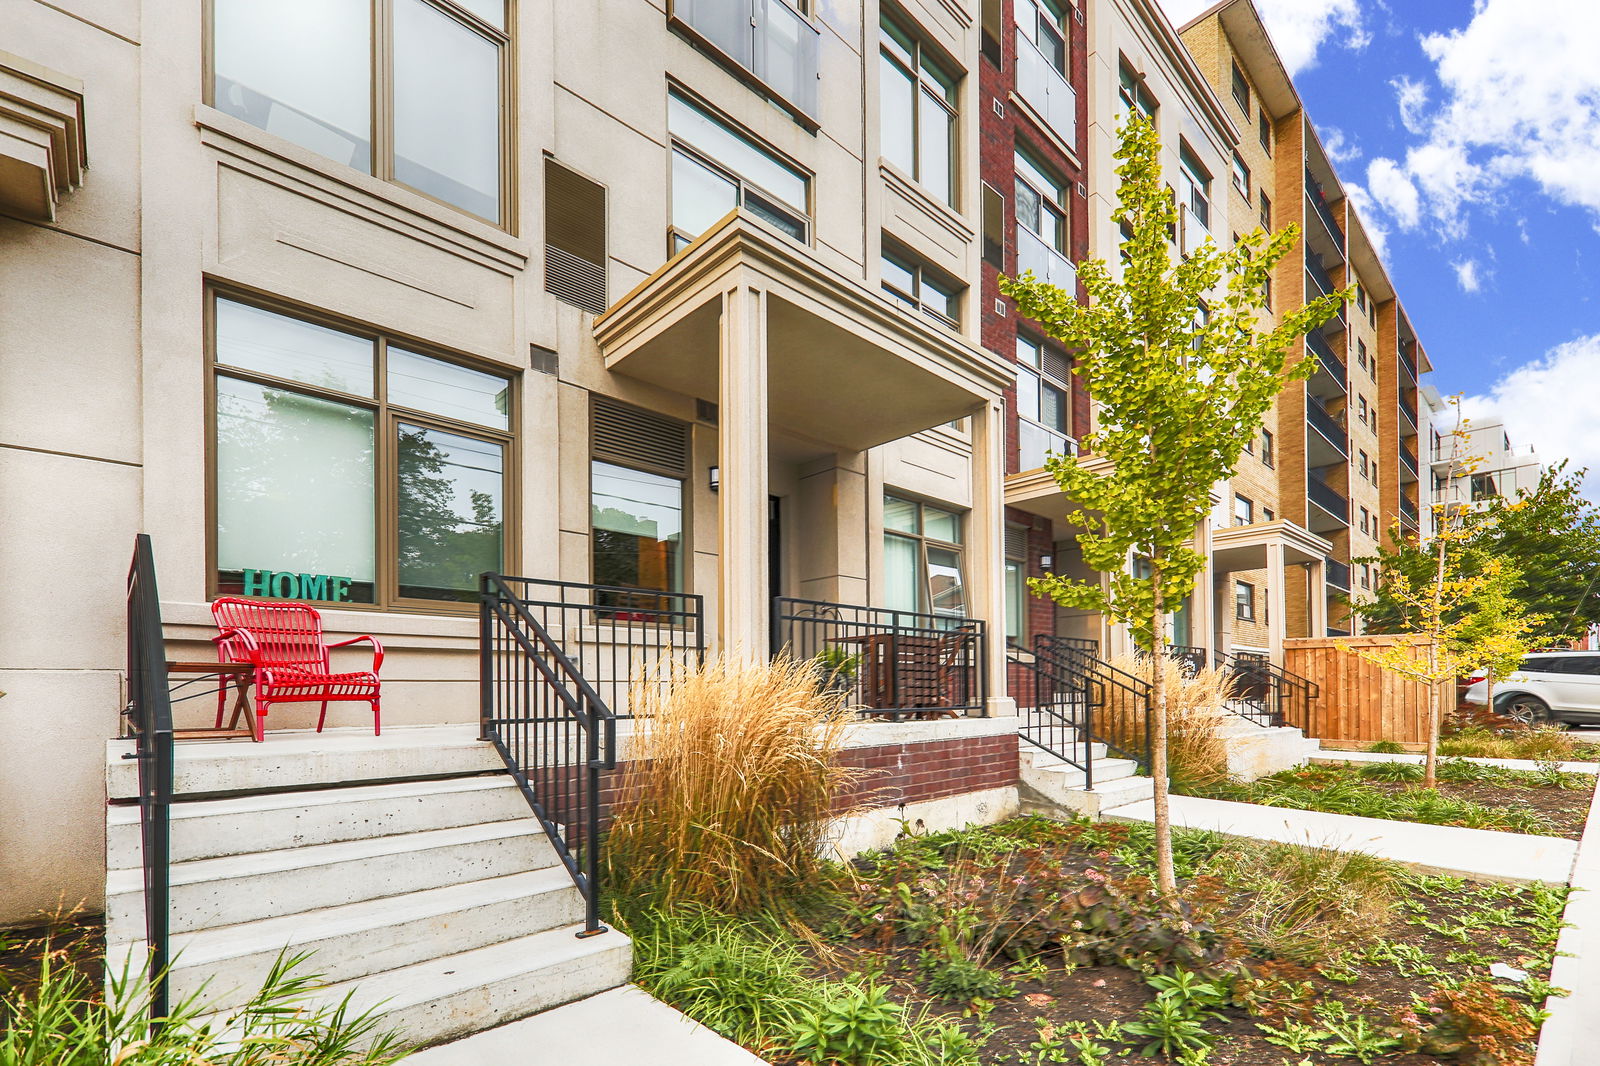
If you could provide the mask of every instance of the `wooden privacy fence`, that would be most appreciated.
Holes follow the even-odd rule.
[[[1427,641],[1403,634],[1353,637],[1288,639],[1284,643],[1284,668],[1319,685],[1320,697],[1310,702],[1307,713],[1295,706],[1287,722],[1329,747],[1363,747],[1382,740],[1394,741],[1411,748],[1421,749],[1427,741],[1428,694],[1426,684],[1405,679],[1364,659],[1352,649],[1380,649],[1402,643],[1411,643],[1418,658],[1427,656]],[[1447,713],[1454,701],[1454,684],[1447,680],[1439,685],[1441,714]]]

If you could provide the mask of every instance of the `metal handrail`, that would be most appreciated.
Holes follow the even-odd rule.
[[[1345,362],[1335,353],[1323,334],[1319,331],[1313,331],[1305,335],[1306,345],[1316,357],[1324,370],[1340,384],[1341,389],[1348,389],[1348,375]]]
[[[128,700],[122,714],[135,741],[135,752],[123,757],[137,760],[149,990],[150,1032],[158,1034],[169,1012],[170,912],[170,823],[174,770],[174,731],[162,623],[150,535],[137,534],[127,581],[127,666]]]
[[[507,582],[521,580],[486,571],[480,578],[480,739],[492,742],[585,901],[584,937],[607,931],[600,921],[600,772],[616,767],[616,716],[567,654]]]
[[[1399,501],[1400,505],[1399,509],[1402,517],[1408,520],[1414,525],[1418,524],[1419,517],[1417,505],[1405,496],[1401,496]]]
[[[1347,524],[1349,520],[1349,500],[1336,489],[1315,477],[1307,477],[1307,497],[1330,514]]]
[[[1148,775],[1152,763],[1151,736],[1153,708],[1150,685],[1142,678],[1112,666],[1099,658],[1098,642],[1082,638],[1057,637],[1049,634],[1037,634],[1034,639],[1034,651],[1037,661],[1057,672],[1066,685],[1076,680],[1087,685],[1091,704],[1103,707],[1111,694],[1116,692],[1142,706],[1144,723],[1142,754],[1127,749],[1090,724],[1086,727],[1091,740],[1105,744],[1108,750],[1133,761]]]
[[[1412,381],[1416,382],[1418,378],[1417,368],[1414,353],[1415,342],[1400,341],[1397,346],[1400,365],[1408,372]]]
[[[1351,565],[1328,555],[1325,559],[1326,578],[1325,583],[1346,592],[1350,591],[1351,585]]]
[[[1018,702],[1019,736],[1027,742],[1083,772],[1085,789],[1093,789],[1093,688],[1087,678],[1068,676],[1041,661],[1036,653],[1008,640],[1007,645],[1008,692]]]
[[[1420,476],[1417,457],[1408,449],[1403,444],[1399,451],[1402,463],[1410,472],[1414,476]]]
[[[1348,456],[1349,448],[1347,431],[1331,413],[1327,411],[1326,407],[1308,392],[1306,396],[1306,407],[1307,421],[1342,454]]]
[[[1168,644],[1163,647],[1167,656],[1182,663],[1190,675],[1196,674],[1205,667],[1208,656],[1205,648],[1201,646],[1174,644]]]
[[[1280,726],[1288,723],[1304,727],[1309,721],[1309,702],[1320,697],[1320,688],[1315,682],[1274,665],[1266,656],[1246,653],[1226,653],[1219,650],[1214,659],[1216,667],[1229,673],[1236,687],[1230,710],[1262,726]]]
[[[1417,427],[1418,423],[1418,414],[1416,406],[1412,403],[1408,402],[1404,395],[1398,396],[1398,405],[1400,410],[1407,418],[1413,428]]]

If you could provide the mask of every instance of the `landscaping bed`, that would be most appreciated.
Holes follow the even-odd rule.
[[[1513,724],[1492,715],[1490,724],[1473,724],[1442,737],[1439,743],[1439,754],[1447,756],[1529,760],[1600,761],[1600,734],[1588,730],[1580,731],[1545,726],[1532,728]],[[1371,750],[1390,750],[1388,745],[1374,745]]]
[[[1415,876],[1372,856],[1241,841],[1185,830],[1178,833],[1179,901],[1163,901],[1151,888],[1152,831],[1146,826],[1024,819],[995,827],[903,839],[896,848],[838,869],[790,907],[733,920],[701,909],[633,916],[639,979],[650,991],[776,1063],[876,1066],[962,1066],[1176,1062],[1193,1066],[1319,1066],[1336,1063],[1474,1063],[1510,1066],[1530,1065],[1566,890],[1539,886],[1476,885],[1452,878]]]
[[[1581,839],[1595,784],[1594,776],[1562,772],[1552,763],[1533,771],[1510,770],[1452,758],[1439,760],[1437,788],[1422,789],[1423,766],[1409,762],[1321,765],[1280,772],[1248,784],[1226,783],[1184,788],[1189,795],[1322,812],[1537,835]]]

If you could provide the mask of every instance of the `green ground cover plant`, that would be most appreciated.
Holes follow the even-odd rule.
[[[1499,731],[1484,727],[1470,727],[1441,738],[1439,750],[1442,756],[1531,760],[1583,761],[1600,761],[1600,741],[1590,741],[1571,731],[1547,727],[1511,729]],[[1376,744],[1370,750],[1379,750]]]

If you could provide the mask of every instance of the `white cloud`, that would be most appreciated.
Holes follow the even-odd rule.
[[[1588,496],[1600,502],[1600,424],[1588,399],[1596,395],[1595,382],[1600,379],[1600,332],[1557,346],[1542,356],[1506,374],[1485,394],[1465,397],[1462,413],[1480,424],[1493,416],[1504,420],[1513,445],[1532,444],[1546,464],[1569,458],[1573,469],[1587,467],[1592,471],[1585,484]]]
[[[1482,284],[1479,265],[1475,259],[1467,258],[1451,262],[1451,266],[1455,273],[1459,285],[1464,292],[1471,294],[1480,291]]]
[[[1357,183],[1346,181],[1342,187],[1360,219],[1364,230],[1380,258],[1387,259],[1388,251],[1388,229],[1382,223],[1371,193],[1363,186]]]
[[[1402,228],[1409,229],[1418,225],[1421,209],[1418,189],[1395,161],[1384,157],[1379,157],[1370,161],[1367,172],[1367,187],[1373,200],[1385,210]]]
[[[1362,153],[1359,147],[1338,127],[1323,125],[1318,127],[1318,131],[1324,151],[1331,162],[1338,168],[1359,160]]]
[[[1420,139],[1407,152],[1401,166],[1422,200],[1414,212],[1407,197],[1392,201],[1374,186],[1373,193],[1403,229],[1430,222],[1448,237],[1459,237],[1465,230],[1465,209],[1474,205],[1496,206],[1510,198],[1513,182],[1530,181],[1559,202],[1589,209],[1600,222],[1600,66],[1592,60],[1593,42],[1600,34],[1600,5],[1591,0],[1476,0],[1470,22],[1458,31],[1423,36],[1420,46],[1433,63],[1439,91],[1435,100],[1425,83],[1402,77],[1393,82],[1402,124]]]
[[[1363,50],[1370,42],[1371,34],[1364,21],[1360,0],[1255,0],[1283,63],[1292,76],[1316,65],[1319,50],[1327,41],[1353,51]],[[1215,0],[1160,0],[1171,22],[1179,26],[1213,6]]]

